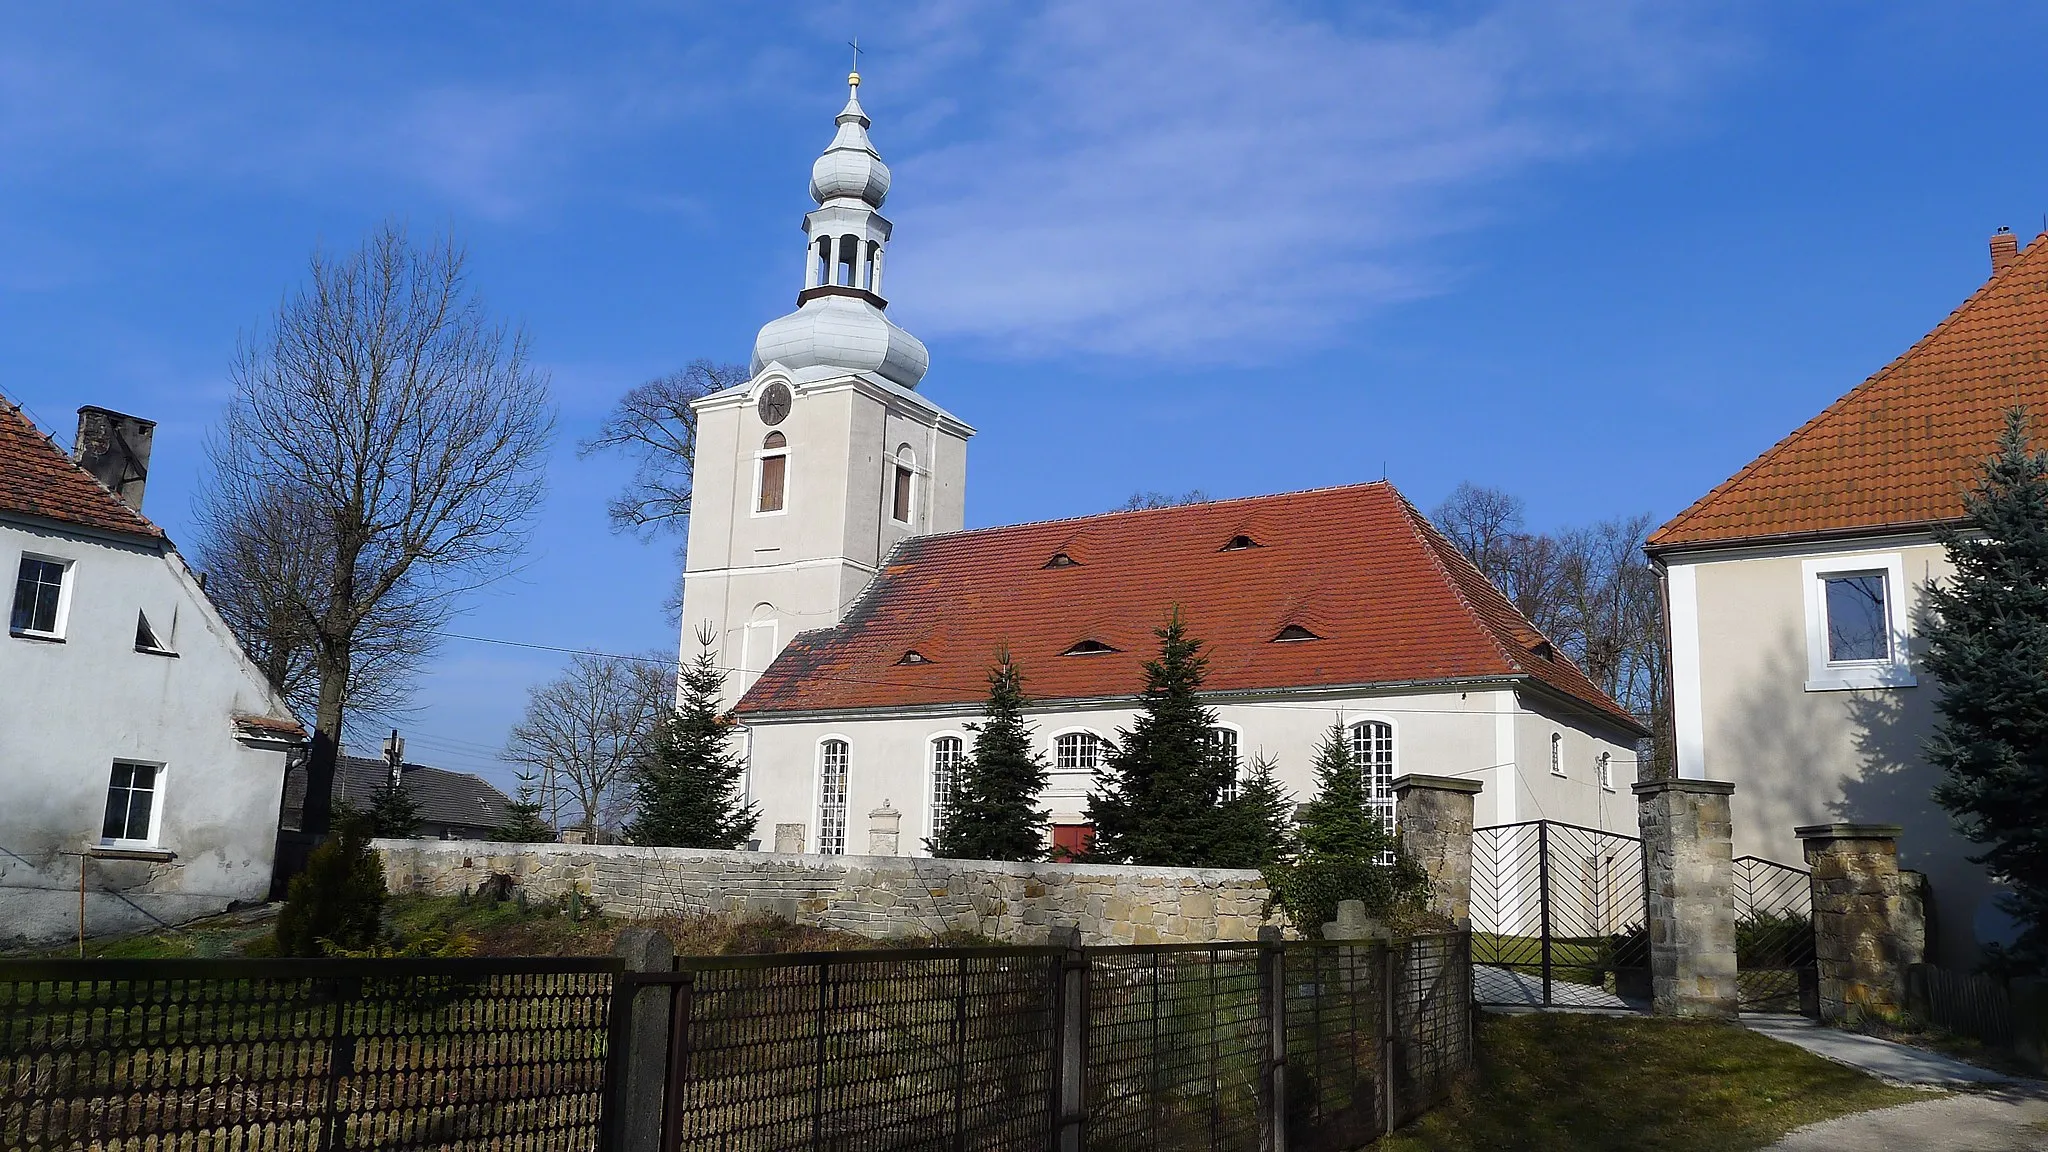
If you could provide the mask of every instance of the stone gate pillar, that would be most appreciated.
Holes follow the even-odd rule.
[[[1809,867],[1821,1017],[1828,1021],[1854,1021],[1867,1014],[1885,1016],[1902,1010],[1906,1002],[1907,967],[1924,960],[1926,927],[1918,892],[1903,882],[1897,863],[1897,840],[1901,826],[1837,823],[1796,828]]]
[[[1730,799],[1733,783],[1690,779],[1670,779],[1635,783],[1644,855],[1653,1004],[1656,1014],[1693,1017],[1732,1018],[1738,1014],[1736,939]]]
[[[1428,879],[1428,908],[1452,920],[1461,929],[1469,929],[1475,796],[1483,789],[1480,781],[1450,777],[1405,774],[1390,781],[1397,801],[1397,822],[1403,854],[1421,866]]]

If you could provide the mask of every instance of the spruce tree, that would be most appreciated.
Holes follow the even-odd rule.
[[[681,672],[679,705],[659,721],[647,747],[632,767],[637,814],[626,830],[634,844],[715,849],[745,848],[758,823],[758,809],[741,799],[738,790],[745,764],[729,745],[736,721],[719,707],[724,677],[707,647]]]
[[[381,858],[369,843],[376,830],[370,813],[343,804],[335,809],[330,832],[310,854],[304,870],[289,881],[286,900],[273,931],[278,955],[290,957],[320,957],[335,951],[370,948],[378,938],[386,892]]]
[[[373,793],[367,816],[376,836],[389,838],[408,839],[416,835],[424,821],[422,814],[401,779],[395,784],[387,778]]]
[[[545,818],[542,803],[536,796],[535,782],[530,774],[522,774],[516,799],[507,805],[505,820],[489,835],[492,841],[514,843],[544,843],[556,841],[556,832]]]
[[[2008,960],[2024,971],[2048,968],[2048,454],[2030,451],[2025,409],[2010,411],[1996,457],[1986,462],[1978,487],[1964,499],[1969,527],[1942,529],[1937,534],[1955,570],[1952,579],[1929,584],[1925,667],[1939,680],[1938,717],[1927,755],[1944,774],[1933,795],[1967,838],[1986,848],[1976,859],[2012,889],[2005,906],[2024,926]]]
[[[1230,823],[1218,803],[1235,767],[1211,736],[1217,716],[1197,698],[1208,663],[1176,606],[1165,625],[1154,632],[1160,642],[1159,656],[1144,665],[1146,685],[1140,700],[1142,711],[1128,730],[1121,730],[1100,777],[1101,790],[1090,794],[1088,812],[1096,836],[1089,856],[1107,861],[1168,866],[1214,866],[1229,853]]]
[[[1395,839],[1367,806],[1367,794],[1359,767],[1352,756],[1349,736],[1341,726],[1333,726],[1317,747],[1315,763],[1317,795],[1306,807],[1293,838],[1293,858],[1266,869],[1267,886],[1299,931],[1319,934],[1322,925],[1334,919],[1340,900],[1361,899],[1371,915],[1385,917],[1401,903],[1419,896],[1425,879],[1418,866],[1397,853]]]
[[[1238,795],[1223,805],[1222,817],[1229,833],[1220,845],[1214,866],[1251,869],[1268,867],[1280,861],[1291,849],[1293,801],[1276,776],[1276,762],[1266,755],[1253,758],[1241,782]]]
[[[968,726],[974,734],[974,745],[957,770],[952,798],[938,834],[925,842],[933,856],[964,859],[1023,861],[1043,858],[1046,813],[1037,801],[1047,782],[1047,767],[1041,754],[1033,749],[1032,733],[1022,714],[1028,705],[1021,668],[1004,651],[988,674],[989,690],[982,722]]]

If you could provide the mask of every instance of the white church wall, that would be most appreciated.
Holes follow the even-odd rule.
[[[978,708],[950,708],[852,714],[820,719],[753,721],[751,791],[762,811],[761,840],[772,846],[777,824],[802,824],[806,851],[819,847],[819,773],[824,740],[845,739],[850,753],[847,787],[848,852],[867,851],[868,813],[886,805],[903,814],[900,852],[924,855],[924,840],[932,834],[931,741],[943,735],[958,735],[970,746]],[[1480,779],[1493,791],[1502,772],[1495,714],[1514,693],[1477,689],[1398,695],[1356,695],[1318,699],[1292,695],[1211,702],[1220,724],[1237,729],[1243,763],[1262,753],[1277,758],[1277,776],[1299,802],[1314,795],[1313,750],[1334,723],[1387,722],[1395,731],[1394,774],[1413,773]],[[1592,790],[1529,780],[1533,771],[1547,773],[1547,763],[1522,749],[1514,757],[1524,819],[1536,812],[1592,826],[1613,825],[1619,810],[1633,832],[1633,806],[1618,808]],[[1126,702],[1035,709],[1031,714],[1035,744],[1054,767],[1057,736],[1081,729],[1111,740],[1135,719],[1136,709]],[[1083,823],[1091,775],[1054,769],[1042,798],[1052,824]],[[1600,748],[1632,761],[1633,752],[1586,729],[1566,726],[1574,755],[1589,766]],[[1526,728],[1530,736],[1517,742],[1532,747],[1539,727],[1546,757],[1552,721],[1518,709],[1509,719],[1511,730]]]
[[[182,921],[266,896],[285,770],[282,747],[250,743],[237,735],[236,714],[275,715],[272,692],[242,654],[180,559],[146,545],[12,523],[0,523],[0,567],[10,596],[23,553],[70,563],[61,642],[0,634],[0,943],[40,942],[74,935],[78,929],[80,868],[85,869],[87,930],[98,934]],[[111,774],[117,761],[157,767],[153,826],[143,842],[113,844],[101,840]],[[159,639],[175,656],[136,650],[137,612],[146,613]]]

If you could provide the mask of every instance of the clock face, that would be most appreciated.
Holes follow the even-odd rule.
[[[789,414],[791,403],[791,395],[786,385],[778,381],[769,385],[760,396],[757,405],[759,415],[764,424],[771,426],[779,424]]]

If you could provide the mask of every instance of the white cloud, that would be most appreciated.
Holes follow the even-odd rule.
[[[966,336],[1024,355],[1087,351],[1174,357],[1258,358],[1265,349],[1318,341],[1377,306],[1439,289],[1453,271],[1431,257],[1430,241],[1499,216],[1501,185],[1545,162],[1566,159],[1642,131],[1728,58],[1725,41],[1677,18],[1678,6],[1585,0],[1489,7],[1458,21],[1398,17],[1316,19],[1272,3],[1063,0],[1039,12],[979,29],[978,51],[944,36],[945,60],[909,71],[939,99],[952,97],[966,68],[978,70],[987,123],[949,132],[967,142],[899,152],[891,211],[900,221],[889,288],[907,325],[927,336]],[[888,156],[889,123],[876,129]]]

